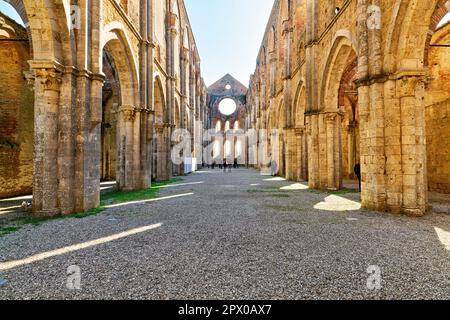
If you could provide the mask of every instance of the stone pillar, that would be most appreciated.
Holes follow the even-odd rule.
[[[75,137],[76,133],[74,129],[76,126],[76,90],[73,89],[76,82],[76,69],[73,67],[65,67],[61,86],[58,123],[60,128],[58,136],[58,177],[59,182],[58,191],[58,195],[59,207],[62,214],[70,214],[74,212],[75,206],[75,158],[73,150],[75,149]]]
[[[62,79],[62,70],[55,64],[51,63],[45,63],[39,64],[35,62],[30,62],[31,67],[34,72],[35,78],[35,132],[34,141],[35,145],[33,187],[33,212],[38,216],[54,216],[61,213],[58,201],[58,172],[57,168],[58,158],[58,114],[60,94]]]
[[[349,177],[355,176],[354,175],[354,168],[356,164],[356,122],[351,122],[347,128],[348,132],[348,162],[347,173]]]
[[[277,80],[276,73],[276,69],[277,61],[276,52],[274,51],[269,53],[269,65],[270,75],[269,73],[270,79],[270,97],[275,97],[277,92],[276,81]]]
[[[423,78],[415,76],[405,76],[397,80],[398,94],[400,100],[401,124],[401,151],[402,179],[403,187],[402,192],[403,196],[402,209],[402,213],[415,216],[421,216],[426,212],[428,204],[428,195],[426,175],[427,174],[426,151],[425,124],[425,110],[424,105],[425,87],[425,83]]]
[[[119,151],[119,173],[118,186],[120,190],[134,190],[134,158],[134,123],[136,120],[136,110],[134,106],[121,106],[119,109],[119,137],[119,143],[118,147]]]
[[[161,175],[158,180],[169,180],[172,175],[172,163],[170,155],[170,150],[172,145],[171,140],[171,128],[174,124],[173,121],[174,117],[173,113],[175,104],[175,94],[176,78],[174,50],[175,44],[175,40],[178,35],[177,26],[178,20],[177,13],[169,12],[167,16],[166,44],[167,46],[166,51],[167,73],[168,75],[166,81],[166,110],[167,114],[165,118],[165,123],[164,136],[170,135],[165,139],[163,139],[165,146],[161,146],[164,155],[168,154],[170,156],[165,156],[165,163],[165,169],[161,168],[160,173]],[[158,159],[158,166],[162,165]],[[180,107],[184,109],[184,106]]]
[[[321,185],[320,181],[319,142],[319,113],[311,113],[306,115],[307,130],[308,148],[308,165],[309,187],[313,189],[319,189]]]
[[[170,148],[169,150],[170,142],[170,125],[166,124],[157,124],[155,127],[156,132],[157,154],[157,173],[156,177],[157,181],[166,181],[170,179],[171,168],[171,161],[169,161],[170,153]]]
[[[304,159],[306,158],[305,146],[304,143],[306,139],[305,138],[305,129],[303,128],[297,128],[295,129],[296,151],[296,157],[295,161],[297,162],[297,167],[296,174],[297,180],[306,180],[305,177],[306,176],[305,171],[305,163]]]
[[[298,159],[298,140],[296,134],[296,130],[292,128],[285,130],[286,134],[286,178],[289,180],[298,180],[298,168],[300,167]]]
[[[338,183],[336,175],[336,170],[340,169],[335,161],[336,143],[335,144],[336,136],[336,123],[337,115],[334,113],[326,114],[326,121],[327,149],[327,165],[328,187],[327,185],[328,190],[335,190],[339,189]]]

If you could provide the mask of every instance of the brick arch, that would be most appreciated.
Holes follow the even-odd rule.
[[[347,65],[346,69],[345,69],[340,82],[338,106],[344,106],[347,98],[346,93],[347,92],[353,89],[356,90],[354,86],[354,82],[357,78],[358,73],[358,60],[356,57],[354,60]]]
[[[450,11],[450,1],[444,0],[440,0],[436,5],[435,10],[432,15],[429,28],[430,32],[428,32],[425,44],[424,55],[424,65],[427,66],[429,65],[429,54],[431,42],[434,32],[439,24],[442,20]]]

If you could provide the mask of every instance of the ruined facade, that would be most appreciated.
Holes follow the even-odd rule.
[[[450,62],[448,58],[450,25],[440,23],[450,10],[450,2],[445,0],[419,1],[395,0],[276,0],[258,57],[256,70],[251,79],[247,100],[251,127],[255,129],[278,129],[277,148],[279,173],[293,180],[307,180],[311,188],[335,190],[343,188],[346,180],[355,179],[354,166],[360,162],[362,173],[362,201],[364,208],[420,216],[428,210],[428,190],[449,193],[450,173],[449,157],[450,153],[449,136],[450,92],[449,88]],[[267,165],[258,158],[258,167]]]
[[[205,152],[208,156],[203,160],[209,164],[215,163],[220,165],[226,160],[228,164],[233,164],[236,160],[240,166],[248,164],[247,143],[247,106],[246,102],[247,88],[233,77],[228,74],[207,88],[207,94],[208,120],[205,127],[211,134],[210,140],[205,138],[205,149],[209,144],[212,149]],[[222,110],[223,105],[230,110]]]
[[[5,16],[0,16],[0,62],[2,87],[0,94],[0,198],[33,192],[33,210],[35,214],[48,216],[85,211],[100,205],[100,180],[115,180],[122,191],[149,187],[152,180],[168,180],[172,175],[183,174],[183,169],[172,164],[170,152],[172,144],[171,137],[174,129],[181,128],[191,131],[194,142],[202,140],[201,123],[205,114],[206,90],[200,71],[200,60],[184,4],[182,0],[125,0],[77,1],[77,6],[70,6],[67,1],[57,0],[49,1],[11,0],[11,4],[22,18],[26,29]]]

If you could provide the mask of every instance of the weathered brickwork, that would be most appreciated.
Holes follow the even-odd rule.
[[[430,72],[430,81],[427,85],[427,91],[425,104],[426,118],[428,170],[428,181],[430,190],[443,193],[450,193],[450,148],[448,147],[450,139],[450,100],[449,96],[450,88],[450,65],[448,55],[449,48],[441,45],[446,45],[450,44],[450,23],[438,30],[431,39],[431,45],[429,49],[428,61]]]
[[[100,180],[116,180],[120,190],[130,190],[148,187],[153,179],[166,181],[174,174],[183,174],[170,164],[171,134],[176,128],[184,128],[193,135],[193,146],[201,145],[201,123],[206,115],[206,90],[201,74],[199,57],[183,0],[106,0],[90,2],[89,6],[79,2],[78,10],[73,10],[68,1],[57,0],[49,1],[13,0],[9,3],[15,8],[26,26],[26,30],[6,18],[0,19],[0,39],[21,36],[23,41],[0,41],[1,84],[0,104],[0,197],[22,194],[33,192],[33,210],[36,215],[47,216],[85,211],[100,205]],[[200,150],[192,147],[192,157]]]
[[[450,95],[448,84],[448,47],[435,45],[449,43],[446,35],[447,25],[437,31],[438,24],[448,12],[450,5],[446,0],[423,1],[368,0],[319,1],[304,0],[276,0],[267,27],[254,74],[251,78],[247,100],[252,127],[256,129],[278,129],[280,133],[279,173],[292,180],[308,180],[311,188],[336,190],[342,188],[346,179],[355,179],[354,166],[360,162],[362,173],[362,202],[366,208],[421,216],[428,210],[428,189],[448,193],[448,155],[450,148],[443,138],[448,136],[448,102]]]
[[[33,94],[24,77],[24,72],[28,70],[29,50],[27,35],[25,29],[0,13],[0,37],[1,41],[0,50],[0,142],[0,197],[9,197],[31,192],[32,188],[33,158]]]

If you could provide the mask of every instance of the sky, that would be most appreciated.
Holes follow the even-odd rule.
[[[185,0],[186,6],[201,59],[202,73],[207,86],[212,84],[228,73],[232,75],[244,85],[248,86],[250,76],[255,70],[257,56],[271,11],[274,0]],[[20,19],[13,8],[4,1],[0,0],[0,10],[20,23]],[[450,21],[450,12],[440,24]]]
[[[248,87],[250,76],[255,70],[257,57],[274,1],[270,0],[185,0],[186,6],[201,60],[202,73],[207,86],[212,84],[228,73]]]
[[[21,19],[15,10],[16,9],[13,9],[11,5],[2,0],[0,0],[0,11],[7,15],[16,21],[22,24],[22,20]]]

